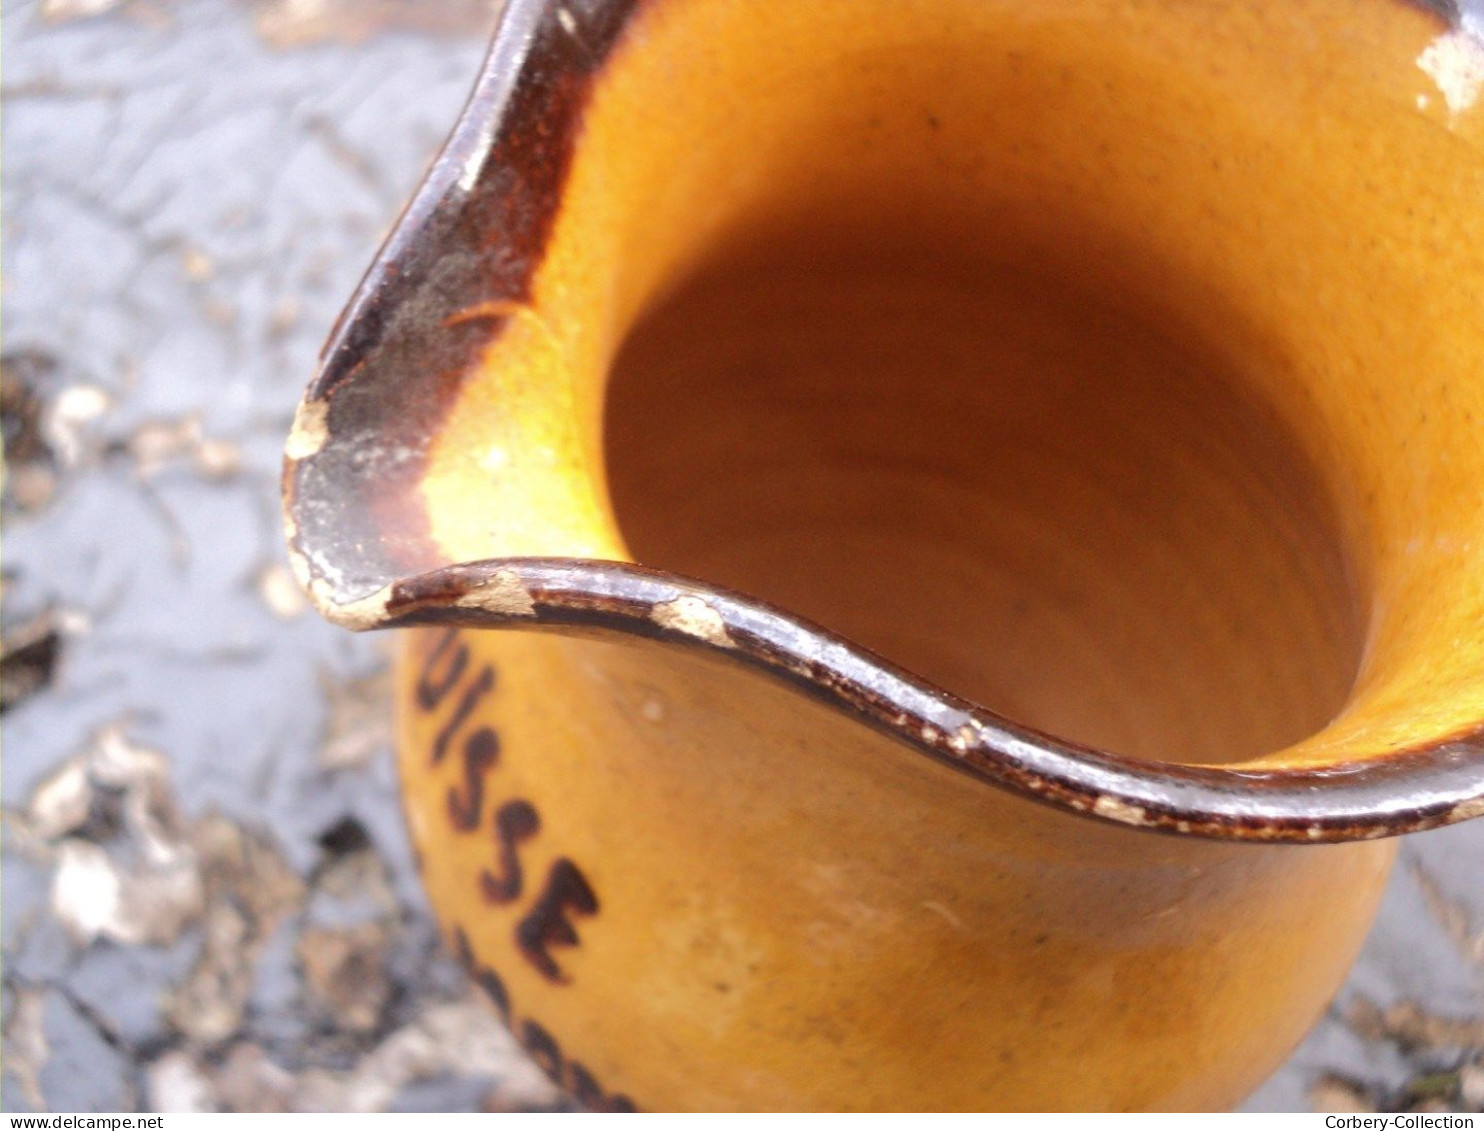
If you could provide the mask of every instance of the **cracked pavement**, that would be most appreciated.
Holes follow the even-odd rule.
[[[320,343],[459,108],[479,62],[493,9],[473,0],[6,0],[4,13],[5,495],[3,893],[5,1110],[531,1109],[563,1103],[478,1002],[441,948],[413,872],[390,761],[383,642],[334,630],[309,612],[283,567],[277,488],[283,440]],[[1484,1109],[1484,821],[1409,839],[1368,946],[1335,1007],[1249,1105],[1253,1110]]]

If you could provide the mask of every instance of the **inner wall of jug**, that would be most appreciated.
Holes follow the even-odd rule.
[[[1046,734],[1134,758],[1232,764],[1279,752],[1326,728],[1356,685],[1374,606],[1368,505],[1354,472],[1360,424],[1338,431],[1314,390],[1344,406],[1369,304],[1395,276],[1382,237],[1357,251],[1352,203],[1374,232],[1373,200],[1350,201],[1349,123],[1298,117],[1282,59],[1179,38],[1180,8],[1133,35],[1116,26],[1077,33],[991,12],[983,35],[885,31],[871,50],[818,34],[807,79],[757,82],[744,98],[703,89],[667,115],[662,176],[643,181],[612,262],[629,278],[664,262],[621,318],[605,383],[601,451],[612,514],[632,559],[743,591],[829,629],[952,692]]]
[[[1417,65],[1446,25],[1416,5],[1236,4],[1215,20],[1200,5],[927,1],[802,5],[761,21],[745,6],[698,1],[646,7],[588,106],[539,305],[561,342],[583,419],[594,533],[529,540],[579,556],[622,556],[749,593],[834,632],[947,690],[1048,735],[1138,758],[1193,763],[1323,764],[1378,756],[1477,725],[1478,670],[1455,645],[1471,635],[1480,598],[1467,570],[1484,459],[1462,419],[1484,408],[1478,390],[1479,165]],[[459,523],[443,539],[461,553]]]
[[[1090,290],[1073,247],[1057,263],[1038,248],[1019,248],[989,213],[971,241],[918,222],[838,230],[822,219],[759,232],[716,253],[674,288],[630,333],[610,377],[606,425],[609,483],[617,518],[634,559],[750,593],[835,631],[946,689],[1047,734],[1135,757],[1232,762],[1284,747],[1321,728],[1342,707],[1361,658],[1362,609],[1335,506],[1303,447],[1222,345],[1167,319],[1158,296]]]

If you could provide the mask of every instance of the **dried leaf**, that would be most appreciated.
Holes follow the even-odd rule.
[[[121,790],[136,789],[157,801],[161,820],[176,824],[174,803],[168,797],[169,762],[164,753],[129,740],[125,723],[118,722],[105,727],[97,734],[89,760],[89,772],[97,783],[106,787]]]
[[[114,727],[109,727],[95,735],[83,750],[66,761],[36,786],[24,810],[7,822],[6,830],[9,843],[34,859],[45,860],[53,857],[61,840],[82,829],[90,820],[102,785],[117,793],[127,788],[128,782],[118,782],[118,767],[105,751],[105,747],[116,740]]]
[[[40,510],[52,499],[56,488],[57,460],[44,434],[47,387],[54,382],[59,365],[52,356],[36,351],[25,351],[0,356],[0,424],[3,428],[6,500],[24,513]]]
[[[202,898],[200,879],[193,855],[187,849],[132,866],[122,864],[99,845],[81,839],[69,839],[62,842],[51,894],[52,911],[79,945],[86,945],[100,937],[131,945],[170,943],[200,914]]]
[[[1471,1111],[1484,1111],[1484,1057],[1462,1066],[1459,1073],[1459,1094],[1462,1108]]]
[[[202,442],[202,431],[199,417],[195,413],[180,418],[151,421],[137,427],[128,439],[126,447],[136,464],[138,474],[146,479],[155,475],[168,463],[191,452]]]
[[[100,730],[90,745],[42,783],[34,793],[24,818],[32,843],[56,848],[57,864],[51,891],[52,911],[80,946],[102,937],[125,943],[170,943],[201,913],[203,890],[195,850],[185,838],[168,781],[168,763],[163,754],[128,740],[120,723]]]
[[[1418,861],[1414,860],[1411,870],[1418,884],[1429,912],[1464,957],[1472,964],[1484,964],[1484,931],[1475,932],[1471,926],[1469,913],[1462,904],[1450,898],[1439,884]]]
[[[1409,1105],[1423,1105],[1437,1101],[1446,1102],[1454,1098],[1459,1089],[1459,1077],[1457,1071],[1421,1073],[1409,1080],[1404,1090],[1405,1102]],[[1439,1110],[1448,1110],[1444,1107]]]
[[[148,1066],[146,1076],[150,1111],[181,1113],[213,1112],[217,1110],[211,1085],[203,1069],[190,1054],[178,1050],[167,1052]]]
[[[274,1062],[260,1046],[246,1041],[235,1043],[220,1059],[179,1051],[166,1054],[149,1069],[150,1097],[155,1110],[260,1112],[279,1111],[377,1112],[386,1110],[398,1093],[411,1084],[443,1075],[485,1077],[497,1082],[493,1091],[501,1110],[519,1111],[552,1106],[560,1101],[560,1092],[521,1050],[483,1001],[472,996],[462,1001],[431,1004],[414,1023],[400,1027],[367,1050],[354,1066],[341,1072],[317,1066],[295,1073]]]
[[[220,1110],[232,1112],[252,1112],[257,1113],[280,1112],[292,1109],[296,1080],[294,1075],[274,1063],[259,1046],[244,1042],[233,1046],[216,1075],[214,1083]]]
[[[97,16],[122,7],[128,0],[43,0],[40,9],[41,18],[50,23],[60,23]]]
[[[2,422],[6,464],[12,469],[18,464],[52,462],[52,453],[41,430],[48,388],[54,384],[60,365],[56,358],[39,351],[24,351],[0,355],[0,418]]]
[[[299,322],[301,314],[300,304],[295,296],[290,295],[279,299],[272,308],[267,327],[267,336],[270,341],[277,341],[288,335]]]
[[[1407,1050],[1454,1050],[1462,1048],[1484,1048],[1484,1019],[1479,1018],[1443,1016],[1426,1011],[1413,1002],[1402,1001],[1383,1009],[1367,999],[1358,997],[1347,1011],[1346,1022],[1353,1032],[1367,1040],[1388,1040]]]
[[[308,603],[304,593],[288,568],[279,562],[271,562],[258,572],[254,585],[262,600],[276,617],[286,620],[294,619],[306,610]]]
[[[5,1070],[13,1075],[25,1093],[28,1103],[37,1110],[47,1110],[48,1106],[41,1088],[40,1075],[51,1053],[44,1029],[45,989],[17,984],[13,988],[13,1006],[3,1030]]]
[[[1378,1108],[1366,1089],[1358,1083],[1333,1074],[1327,1074],[1319,1078],[1309,1090],[1309,1100],[1312,1110],[1318,1113],[1337,1114],[1361,1114],[1375,1112]]]
[[[200,819],[193,830],[192,839],[200,855],[204,875],[211,901],[228,901],[243,908],[249,917],[259,924],[264,934],[272,934],[286,917],[297,912],[302,905],[305,893],[304,882],[267,835],[243,828],[221,814],[211,813]]]
[[[176,1030],[191,1040],[204,1045],[213,1045],[231,1038],[242,1025],[247,999],[251,991],[254,960],[252,931],[245,917],[228,903],[220,902],[209,906],[205,918],[205,940],[200,957],[185,981],[173,990],[166,1003],[165,1014]]]
[[[258,5],[255,23],[258,33],[271,48],[286,49],[329,41],[356,44],[384,31],[401,30],[452,36],[485,36],[493,25],[494,16],[502,4],[497,0],[323,0],[268,0]]]
[[[52,449],[63,466],[72,467],[82,462],[84,456],[93,451],[97,442],[91,426],[111,408],[113,400],[110,394],[99,386],[84,384],[75,384],[61,390],[52,401],[43,419],[43,430]]]
[[[327,1110],[367,1112],[384,1111],[398,1092],[413,1083],[447,1073],[497,1078],[503,1082],[506,1095],[530,1108],[554,1103],[561,1094],[522,1052],[485,1004],[471,997],[465,1001],[433,1005],[415,1022],[393,1032],[349,1071],[340,1074],[314,1068],[301,1076],[295,1103],[299,1110]]]
[[[0,647],[0,713],[10,710],[50,685],[61,650],[62,637],[52,611],[48,610],[5,632]]]
[[[218,438],[207,438],[204,434],[199,414],[193,413],[180,417],[153,420],[139,425],[122,445],[114,445],[114,450],[123,449],[134,461],[140,479],[148,480],[176,461],[187,461],[206,478],[218,480],[230,478],[240,470],[242,459],[240,446],[234,442]]]
[[[90,811],[93,789],[86,760],[70,759],[40,783],[33,792],[25,813],[25,821],[28,832],[37,839],[44,841],[57,841],[80,828],[86,823]]]
[[[387,930],[375,923],[364,923],[346,928],[309,928],[299,938],[297,951],[304,973],[305,982],[312,996],[334,1019],[339,1028],[353,1032],[369,1032],[375,1029],[391,994],[385,966],[385,954],[388,943]]]
[[[365,767],[376,753],[392,746],[390,707],[392,689],[390,668],[380,668],[367,675],[341,683],[321,672],[320,680],[329,712],[325,738],[320,753],[320,765],[331,770],[359,769]]]
[[[205,477],[215,480],[224,480],[233,477],[241,470],[242,460],[242,452],[239,445],[229,440],[208,438],[202,440],[193,453],[195,466]]]
[[[385,863],[372,848],[347,853],[328,860],[317,872],[315,878],[315,894],[349,905],[361,904],[378,918],[393,920],[399,917],[401,909]]]
[[[267,836],[244,829],[221,814],[209,814],[198,821],[190,834],[206,891],[205,938],[199,959],[185,981],[172,992],[165,1006],[166,1017],[179,1032],[200,1044],[215,1045],[232,1038],[241,1028],[257,962],[268,941],[285,920],[302,909],[306,885]]]
[[[205,282],[215,275],[215,265],[211,258],[199,249],[192,247],[186,247],[181,256],[183,268],[188,279],[194,282]]]
[[[215,1063],[181,1050],[168,1053],[151,1065],[148,1076],[153,1110],[184,1112],[213,1112],[258,1113],[281,1112],[291,1109],[295,1082],[294,1075],[275,1064],[259,1046],[246,1041],[235,1044]]]
[[[7,471],[4,487],[4,499],[22,513],[34,513],[44,509],[55,496],[59,480],[51,467],[34,464],[24,464]]]

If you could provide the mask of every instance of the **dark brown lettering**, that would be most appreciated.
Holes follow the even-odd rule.
[[[584,875],[573,862],[563,856],[552,864],[544,889],[531,910],[516,926],[516,941],[521,952],[544,977],[553,982],[563,982],[568,979],[549,952],[552,945],[577,946],[581,942],[567,913],[589,916],[597,913],[599,905],[595,893]]]
[[[455,951],[457,959],[466,973],[473,974],[475,967],[475,959],[467,934],[462,925],[455,925],[454,934]]]
[[[510,1024],[510,997],[503,981],[491,968],[478,964],[463,926],[455,926],[455,947],[459,963],[489,998],[507,1024]]]
[[[494,823],[495,836],[500,857],[499,872],[483,870],[480,877],[480,885],[483,896],[489,902],[500,904],[511,902],[520,897],[523,887],[523,872],[518,853],[518,845],[536,834],[540,828],[540,816],[528,801],[516,799],[500,807],[495,814]]]
[[[503,981],[495,971],[485,965],[475,970],[474,979],[477,984],[489,998],[507,1025],[511,1024],[511,1011],[508,991]]]
[[[520,1038],[523,1046],[540,1068],[555,1081],[560,1082],[562,1078],[563,1059],[559,1045],[549,1032],[537,1022],[531,1019],[526,1019],[522,1026]]]
[[[463,749],[464,781],[462,792],[458,787],[450,787],[447,797],[448,812],[455,827],[466,832],[477,828],[483,815],[484,778],[498,761],[500,747],[497,734],[489,727],[480,727],[465,741]]]
[[[578,1062],[573,1061],[568,1063],[568,1078],[566,1082],[573,1097],[584,1107],[590,1110],[601,1110],[601,1106],[607,1098],[597,1081],[585,1067]]]
[[[474,681],[466,688],[455,709],[435,737],[432,754],[432,761],[435,766],[441,764],[447,754],[450,743],[477,706],[480,700],[493,689],[495,679],[493,668],[485,666]]]
[[[554,1036],[536,1020],[527,1017],[517,1027],[512,1011],[511,999],[505,983],[495,971],[477,961],[467,934],[462,925],[456,925],[453,932],[455,950],[459,962],[491,1001],[507,1025],[511,1026],[532,1058],[552,1079],[566,1088],[582,1106],[591,1111],[634,1112],[639,1110],[628,1096],[616,1093],[609,1096],[589,1070],[579,1062],[567,1060]]]
[[[446,629],[424,663],[416,688],[417,703],[425,711],[433,711],[453,688],[462,676],[469,660],[469,649],[458,641],[457,629]],[[446,657],[447,663],[443,670],[439,671],[438,666]]]
[[[620,1094],[609,1096],[585,1066],[575,1061],[568,1061],[566,1085],[573,1096],[586,1110],[597,1112],[636,1112],[636,1107],[627,1096]]]

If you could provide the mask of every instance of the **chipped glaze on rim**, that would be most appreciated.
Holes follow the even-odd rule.
[[[355,631],[427,625],[534,629],[647,638],[732,659],[796,689],[975,779],[1070,812],[1136,828],[1238,841],[1314,843],[1372,839],[1432,828],[1484,815],[1484,727],[1365,761],[1307,770],[1249,770],[1139,761],[1067,742],[1019,725],[950,693],[825,629],[753,598],[670,573],[620,562],[554,558],[495,559],[451,565],[440,559],[415,492],[429,442],[483,351],[525,304],[551,228],[591,83],[626,28],[639,0],[509,0],[472,96],[445,147],[337,324],[296,418],[284,465],[285,526],[291,564],[320,613]],[[1458,6],[1424,2],[1424,6],[1456,25]]]

